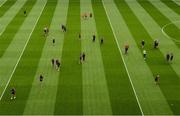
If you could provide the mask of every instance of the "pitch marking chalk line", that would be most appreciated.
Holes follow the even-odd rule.
[[[180,21],[174,21],[172,22],[171,22],[165,25],[161,28],[161,30],[164,36],[165,36],[169,39],[174,40],[176,42],[180,43],[180,40],[178,40],[174,38],[169,36],[164,30],[166,27],[172,24],[174,24],[180,22]]]
[[[37,19],[32,31],[31,32],[27,41],[26,42],[22,52],[21,53],[19,58],[13,70],[7,83],[0,97],[0,101],[1,101],[4,94],[11,80],[12,76],[13,76],[16,69],[23,54],[29,41],[36,26],[38,22],[40,17],[41,17],[42,13],[43,12],[45,7],[47,3],[48,2],[46,2],[38,18],[39,19]]]
[[[127,73],[131,84],[132,86],[133,91],[139,106],[142,116],[144,116],[144,114],[141,107],[139,100],[137,96],[137,94],[135,90],[134,86],[132,82],[131,77],[127,68],[127,66],[124,59],[122,52],[118,43],[117,37],[114,31],[114,28],[113,28],[109,18],[109,15],[107,13],[106,6],[105,8],[104,0],[102,0],[102,1],[106,14],[108,18],[108,20],[112,29],[113,34],[115,38],[117,46],[118,46],[119,51],[121,55],[121,57],[122,59]]]

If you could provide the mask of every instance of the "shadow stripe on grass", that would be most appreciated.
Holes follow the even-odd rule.
[[[179,41],[180,41],[179,36],[180,38],[180,29],[172,22],[165,16],[154,6],[147,0],[143,1],[141,0],[137,0],[140,5],[146,10],[146,13],[147,11],[149,15],[155,20],[158,25],[162,28],[166,25],[168,24],[172,24],[170,26],[169,25],[167,29],[167,26],[164,30],[167,34],[168,36],[172,37],[172,39],[176,44],[177,45],[180,47],[180,44],[176,42]]]
[[[57,2],[57,0],[49,1],[48,1],[36,26],[34,31],[33,32],[28,44],[17,67],[10,83],[6,90],[6,91],[0,103],[0,114],[23,114],[24,110],[28,97],[32,84],[36,71],[41,55],[43,48],[44,44],[46,40],[44,36],[42,36],[44,26],[46,26],[50,25],[52,18]],[[16,100],[10,100],[10,93],[9,95],[10,89],[13,87],[15,87],[17,92],[17,96]],[[39,78],[37,77],[35,77],[35,78]]]
[[[83,114],[86,115],[112,115],[111,105],[109,95],[104,68],[100,47],[100,42],[96,40],[96,42],[92,42],[92,34],[94,34],[98,37],[96,29],[96,26],[94,17],[91,18],[87,20],[81,19],[81,23],[82,43],[82,51],[84,51],[88,57],[87,56],[87,60],[82,66],[83,88]],[[81,14],[88,11],[89,12],[93,12],[91,1],[92,0],[81,0]]]
[[[59,81],[58,86],[56,101],[54,114],[60,114],[67,115],[65,114],[74,115],[81,115],[83,114],[83,110],[82,85],[82,68],[81,64],[77,64],[79,63],[79,57],[81,50],[81,42],[78,38],[80,31],[81,24],[80,23],[80,1],[78,0],[70,0],[69,3],[68,13],[67,20],[67,32],[65,33],[65,37],[63,46],[62,57],[62,67],[60,71]]]
[[[25,20],[26,18],[27,17],[23,16],[23,10],[26,9],[29,13],[36,2],[36,0],[27,0],[23,7],[21,8],[17,14],[13,19],[8,25],[3,33],[0,37],[0,56],[1,58],[8,47],[18,31]]]
[[[41,58],[39,62],[38,67],[36,74],[37,75],[36,77],[43,71],[43,76],[44,74],[45,78],[42,85],[42,88],[36,88],[39,83],[39,81],[37,81],[37,78],[34,79],[33,84],[37,86],[32,86],[27,103],[25,108],[24,115],[29,115],[27,114],[34,115],[32,114],[39,115],[52,115],[54,114],[54,110],[55,104],[54,106],[56,99],[57,87],[59,76],[59,72],[52,67],[51,62],[50,62],[52,58],[60,58],[61,60],[62,47],[63,49],[64,34],[60,33],[59,24],[61,24],[63,21],[64,25],[66,23],[66,19],[68,8],[68,0],[58,0],[58,2],[52,18],[52,22],[49,29],[49,35],[43,49],[43,52]],[[55,38],[56,38],[56,45],[53,46],[52,43],[52,37]],[[41,91],[42,89],[45,90],[47,90],[45,91]]]
[[[165,4],[175,12],[180,15],[180,6],[173,1],[171,0],[160,0]]]
[[[120,54],[114,37],[112,33],[114,33],[112,31],[104,10],[102,2],[99,0],[92,0],[92,4],[95,18],[97,30],[98,35],[101,35],[97,38],[104,37],[105,39],[104,38],[104,43],[101,47],[102,57],[103,60],[105,73],[108,87],[111,104],[113,114],[115,115],[124,114],[129,114],[127,115],[134,114],[141,114],[140,110],[131,85],[126,71]]]
[[[172,110],[174,114],[180,114],[179,107],[180,109],[180,94],[176,92],[179,90],[180,90],[180,80],[176,73],[172,68],[172,67],[165,62],[163,54],[158,50],[154,50],[152,47],[153,40],[152,39],[141,23],[134,14],[125,1],[118,2],[120,1],[116,0],[115,1],[115,2],[129,29],[137,44],[140,50],[141,49],[142,49],[140,45],[138,44],[141,42],[142,38],[145,39],[145,40],[147,44],[147,58],[146,62],[154,75],[159,74],[160,74],[160,82],[159,86],[169,104],[169,105]]]
[[[0,18],[7,12],[5,11],[9,11],[7,10],[18,0],[7,0],[6,2],[5,0],[5,4],[4,2],[0,8]]]
[[[2,0],[0,3],[0,7],[2,7],[5,3],[7,0]]]

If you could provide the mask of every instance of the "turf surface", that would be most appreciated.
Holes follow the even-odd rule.
[[[164,62],[161,61],[165,58],[159,50],[154,50],[152,49],[152,45],[153,42],[151,38],[140,22],[138,20],[136,17],[129,8],[129,7],[125,2],[121,1],[121,4],[116,1],[117,6],[118,6],[119,10],[126,21],[127,24],[132,34],[137,42],[138,45],[140,41],[141,43],[141,38],[146,38],[147,43],[152,43],[150,44],[148,44],[149,49],[148,50],[148,57],[147,61],[146,61],[154,75],[155,75],[159,74],[163,76],[163,79],[160,85],[160,87],[163,93],[166,98],[172,109],[175,114],[179,114],[178,105],[179,103],[175,100],[173,99],[177,99],[179,98],[179,94],[177,94],[176,90],[178,90],[180,86],[179,87],[179,82],[180,82],[179,78],[172,68]],[[137,34],[140,30],[141,34]],[[167,75],[166,70],[168,70],[168,74]],[[125,10],[123,9],[126,9],[126,13],[124,13]],[[126,15],[127,11],[129,15]],[[169,75],[174,78],[169,78],[170,76]],[[165,68],[160,68],[163,66]],[[133,27],[135,26],[136,28]],[[132,20],[129,20],[130,19]]]
[[[1,17],[6,13],[4,12],[8,11],[8,9],[17,1],[15,0],[8,0],[6,1],[0,5],[1,6],[0,9],[0,17]]]
[[[104,0],[2,0],[0,3],[0,80],[0,114],[3,115],[180,115],[180,96],[179,92],[180,86],[180,72],[179,31],[180,9],[177,1],[165,0]],[[61,65],[60,71],[57,71],[51,64],[51,58],[60,59]],[[166,52],[173,52],[175,56],[173,61],[168,63],[165,59]],[[15,100],[10,100],[11,96],[10,91],[12,87],[15,87],[17,94]],[[81,65],[78,58],[83,51],[86,55],[86,60]],[[156,38],[160,40],[160,45],[158,49],[153,49],[153,42]],[[154,76],[160,73],[160,81],[157,86],[154,82]],[[46,38],[43,34],[43,27],[49,27],[49,33]],[[124,44],[130,44],[128,54],[124,54]],[[61,24],[67,25],[67,32],[61,32]],[[147,59],[144,61],[142,54],[143,49],[147,51]],[[145,47],[146,48],[142,48],[140,43],[143,38],[146,42]],[[43,83],[39,83],[39,77],[41,73],[44,77]],[[96,40],[92,43],[92,35],[96,34]],[[103,36],[105,42],[100,45],[100,41]],[[27,12],[27,16],[22,15],[25,9]],[[52,38],[56,41],[55,45],[52,44]],[[86,19],[82,17],[84,14],[88,15]],[[89,17],[89,13],[92,13],[92,18]],[[81,38],[78,38],[79,34],[81,34]]]
[[[6,29],[1,36],[0,47],[1,45],[0,52],[0,57],[2,57],[2,56],[11,42],[13,38],[18,31],[19,27],[20,28],[26,17],[24,15],[24,18],[22,13],[23,9],[25,9],[27,9],[25,10],[31,11],[32,8],[36,1],[34,0],[27,0],[27,1],[17,14],[14,18],[9,24],[6,28]]]
[[[62,57],[62,67],[59,78],[58,89],[56,99],[55,110],[55,114],[72,114],[79,115],[83,114],[82,97],[82,67],[80,63],[79,65],[79,58],[81,51],[81,41],[78,40],[78,36],[80,32],[80,1],[78,0],[69,0],[69,6],[66,25],[67,27],[67,31],[65,35],[63,46]]]

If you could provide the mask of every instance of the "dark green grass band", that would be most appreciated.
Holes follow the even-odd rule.
[[[129,79],[122,60],[114,37],[112,33],[114,33],[112,31],[103,7],[101,0],[92,0],[93,9],[98,33],[99,37],[104,37],[104,43],[105,44],[101,45],[101,49],[104,66],[105,73],[109,92],[111,105],[113,114],[115,115],[124,114],[129,114],[127,115],[134,114],[141,114],[139,107],[133,92],[132,87],[129,81]]]
[[[0,18],[6,13],[11,6],[13,6],[13,4],[18,0],[9,0],[5,1],[5,2],[0,8]]]
[[[175,12],[180,15],[180,6],[177,4],[172,0],[160,0],[165,4]]]
[[[60,73],[58,87],[56,102],[55,107],[55,114],[60,114],[65,115],[69,114],[70,115],[81,115],[83,114],[83,110],[82,101],[83,101],[82,94],[82,67],[80,63],[79,65],[79,58],[81,51],[81,42],[78,38],[78,36],[80,32],[80,26],[81,28],[80,21],[80,1],[78,0],[70,0],[69,2],[69,6],[67,20],[67,32],[65,33],[65,37],[63,46],[62,57],[62,67]]]
[[[169,36],[173,38],[172,40],[178,45],[180,48],[180,46],[179,42],[178,43],[176,42],[180,41],[180,29],[172,22],[165,16],[155,7],[147,0],[143,1],[145,0],[141,1],[143,0],[138,0],[139,3],[148,13],[156,22],[162,29],[166,24],[168,24],[172,23],[172,24],[165,28],[164,30]],[[175,42],[174,39],[177,40]],[[180,9],[179,10],[180,12]]]
[[[27,17],[23,16],[23,10],[26,9],[27,9],[27,10],[29,13],[36,2],[36,0],[27,0],[23,7],[20,10],[14,18],[8,25],[3,33],[0,37],[0,57],[2,57],[8,47],[18,31],[25,20],[26,18]]]
[[[142,38],[145,39],[145,40],[147,44],[146,48],[148,55],[148,57],[146,62],[154,75],[159,74],[160,74],[160,82],[159,86],[161,90],[169,104],[174,114],[180,114],[180,109],[179,111],[180,106],[180,102],[179,97],[180,99],[180,93],[178,92],[180,89],[180,80],[176,73],[172,68],[172,67],[165,62],[163,54],[157,49],[156,50],[152,48],[153,42],[152,38],[150,36],[141,23],[130,9],[126,2],[121,1],[120,3],[119,0],[115,0],[117,6],[124,19],[126,22],[129,29],[133,36],[140,50],[141,49],[142,49],[139,43],[141,42]],[[162,114],[167,114],[164,112],[162,112]],[[153,86],[157,86],[159,85],[155,85]]]
[[[27,102],[28,96],[31,89],[32,83],[34,79],[35,78],[37,78],[38,81],[38,77],[35,77],[34,77],[36,73],[37,68],[42,52],[44,44],[46,40],[42,35],[44,26],[50,25],[57,2],[56,1],[58,0],[52,0],[55,2],[50,2],[48,1],[35,29],[33,33],[21,59],[8,87],[0,103],[0,114],[14,114],[12,115],[19,114],[17,115],[23,114],[25,106]],[[15,100],[10,100],[10,91],[11,87],[15,87],[17,92],[17,99]],[[39,87],[41,86],[36,86]]]

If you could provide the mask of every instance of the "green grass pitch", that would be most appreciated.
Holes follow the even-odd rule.
[[[180,115],[180,0],[0,0],[0,115],[144,115]],[[52,64],[51,59],[59,60],[61,64],[59,72]],[[174,58],[171,62],[166,60],[166,54],[174,54]],[[159,48],[152,48],[155,40],[159,41]],[[85,61],[80,61],[80,55],[85,52]],[[62,32],[61,25],[67,26],[67,32]],[[11,99],[12,95],[12,88],[15,88],[15,99]],[[155,76],[159,74],[160,77],[157,85],[155,82]],[[49,29],[49,33],[45,36],[44,31],[45,26]],[[129,49],[127,54],[125,54],[125,45],[129,45]],[[146,59],[142,58],[144,49],[147,53]],[[44,77],[42,82],[38,79],[41,74]],[[140,45],[143,39],[145,42],[145,46]],[[93,43],[93,35],[97,36]],[[56,41],[53,45],[53,39]]]

